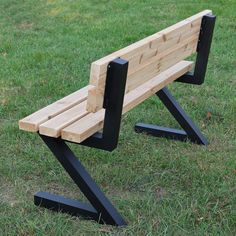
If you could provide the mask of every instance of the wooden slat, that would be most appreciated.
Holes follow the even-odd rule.
[[[102,129],[103,125],[103,122],[105,111],[106,110],[102,109],[95,113],[90,113],[78,121],[63,129],[62,128],[61,135],[62,139],[63,139],[74,142],[80,143],[98,131]]]
[[[180,22],[161,31],[135,43],[129,46],[111,54],[92,63],[91,67],[90,76],[90,83],[93,87],[89,89],[88,93],[87,110],[91,112],[94,112],[102,108],[104,91],[105,86],[106,74],[108,63],[118,57],[122,58],[129,61],[129,65],[127,83],[132,79],[133,80],[131,75],[142,71],[144,67],[154,63],[155,60],[158,64],[158,59],[165,57],[167,51],[173,50],[172,51],[174,55],[178,55],[178,51],[182,46],[183,44],[190,40],[194,37],[198,38],[200,30],[201,20],[203,16],[207,14],[211,14],[211,10],[205,10]],[[184,57],[179,58],[172,64],[166,66],[170,66],[189,56],[188,54]],[[195,44],[191,44],[192,48],[192,52],[196,51],[197,41],[196,39]],[[146,78],[148,79],[153,78],[152,77]]]
[[[181,76],[189,71],[191,71],[193,68],[194,63],[190,61],[182,61],[171,67],[165,71],[156,76],[152,79],[143,84],[125,95],[124,103],[123,108],[123,114],[130,110],[139,104],[144,101],[149,97],[155,94],[155,93],[163,88]]]
[[[123,110],[123,114],[131,109],[170,83],[192,69],[194,63],[186,61],[181,61],[152,79],[141,85],[135,89],[125,95],[124,102]],[[79,143],[83,141],[92,135],[96,132],[102,129],[105,111],[102,109],[95,113],[90,113],[78,121],[70,125],[62,130],[61,135],[62,139]]]
[[[141,69],[141,70],[137,71],[129,76],[129,80],[127,82],[126,89],[126,93],[134,89],[143,83],[147,81],[165,70],[188,56],[192,55],[196,50],[196,48],[198,39],[199,38],[194,36],[189,40],[178,46],[178,48],[173,50],[167,50],[164,55],[160,55],[158,59],[156,59],[151,63]]]
[[[33,132],[37,132],[39,129],[39,125],[51,119],[61,113],[84,101],[87,99],[88,91],[90,87],[90,85],[87,86],[61,99],[49,105],[26,117],[19,121],[19,128],[26,131]]]
[[[86,109],[86,101],[83,102],[62,113],[53,118],[48,121],[44,123],[39,126],[39,132],[40,134],[52,137],[59,137],[61,134],[61,130],[67,126],[80,119],[89,113],[88,112]]]

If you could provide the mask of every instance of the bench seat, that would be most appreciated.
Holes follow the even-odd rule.
[[[31,132],[38,132],[39,128],[39,124],[40,125],[56,116],[61,113],[86,100],[88,94],[88,90],[90,86],[89,85],[85,87],[61,99],[55,102],[24,118],[19,121],[19,128],[26,131]]]
[[[69,95],[34,113],[19,121],[19,127],[23,130],[33,132],[38,132],[41,134],[52,137],[60,137],[65,140],[80,143],[95,133],[102,129],[105,111],[102,109],[94,113],[88,112],[86,108],[89,85]],[[148,98],[164,87],[192,69],[193,65],[193,62],[187,61],[181,61],[173,66],[144,83],[136,88],[125,94],[123,109],[123,114]]]

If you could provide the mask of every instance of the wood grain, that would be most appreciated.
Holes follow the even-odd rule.
[[[87,86],[61,99],[43,108],[28,116],[24,118],[19,121],[19,128],[26,131],[33,132],[37,132],[39,129],[39,125],[49,120],[63,112],[84,101],[87,99],[88,91],[90,87],[90,85]]]

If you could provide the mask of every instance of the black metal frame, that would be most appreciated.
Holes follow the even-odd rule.
[[[93,219],[100,223],[104,223],[119,226],[126,225],[126,222],[106,197],[83,166],[63,140],[59,138],[53,138],[38,134],[42,139],[54,155],[88,200],[91,203],[82,203],[78,201],[64,198],[64,197],[45,192],[39,192],[34,195],[34,199],[35,205],[77,216],[79,215]],[[103,108],[105,108],[105,113],[104,124],[102,133],[97,133],[90,137],[80,144],[85,146],[92,147],[108,151],[114,150],[117,146],[118,142],[126,80],[128,68],[128,61],[118,58],[109,63],[108,67],[105,92]],[[170,93],[167,88],[164,88],[155,94],[157,95],[185,131],[151,125],[141,124],[137,124],[134,129],[138,132],[145,132],[155,136],[178,139],[183,141],[187,139],[198,144],[206,145],[207,141],[200,131],[187,115]],[[194,74],[187,73],[186,75],[180,77],[177,81],[186,83],[199,84],[203,83],[206,70],[214,26],[215,20],[215,16],[209,15],[203,17],[197,52],[196,64]]]

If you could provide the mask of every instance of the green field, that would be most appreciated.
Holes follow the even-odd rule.
[[[236,2],[232,0],[185,1],[137,0],[69,0],[0,0],[0,235],[139,235],[236,235],[236,10]],[[33,203],[33,194],[39,190],[49,191],[78,199],[84,198],[37,135],[18,130],[18,120],[46,105],[88,84],[91,62],[160,30],[203,9],[212,9],[217,16],[216,26],[205,83],[201,86],[176,83],[169,87],[183,107],[198,125],[209,140],[210,145],[206,147],[193,144],[161,139],[135,133],[133,129],[134,124],[139,121],[174,127],[179,127],[157,98],[153,97],[123,116],[119,146],[113,153],[73,145],[71,147],[104,191],[128,222],[128,226],[120,228],[108,226],[35,207]]]

